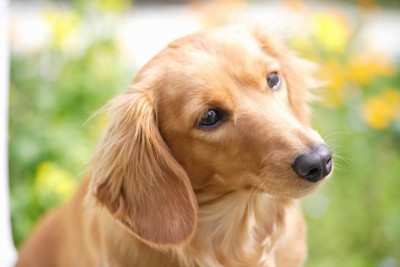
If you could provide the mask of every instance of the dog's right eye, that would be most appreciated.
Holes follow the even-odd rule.
[[[280,76],[277,72],[273,72],[269,74],[268,73],[267,79],[267,83],[269,87],[272,91],[274,91],[278,90],[281,84],[281,80]]]
[[[224,118],[224,112],[218,109],[213,108],[215,109],[210,109],[205,113],[201,116],[197,123],[200,128],[213,128],[217,126],[221,123]]]

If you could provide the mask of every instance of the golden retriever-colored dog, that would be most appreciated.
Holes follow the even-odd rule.
[[[310,128],[308,103],[310,82],[310,64],[298,58],[276,41],[274,36],[258,27],[227,27],[196,33],[174,41],[151,60],[139,73],[127,92],[113,99],[107,106],[110,121],[91,159],[87,177],[69,203],[47,215],[21,249],[18,267],[104,267],[237,266],[254,267],[258,266],[281,267],[302,266],[306,256],[305,226],[297,198],[313,192],[332,171],[332,155],[320,136]]]

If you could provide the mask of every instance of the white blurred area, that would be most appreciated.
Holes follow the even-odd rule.
[[[313,20],[309,14],[313,12],[337,10],[349,20],[362,21],[361,42],[365,43],[369,49],[381,51],[395,60],[400,57],[400,12],[381,8],[368,12],[360,13],[357,7],[332,2],[318,3],[307,2],[307,7],[292,7],[284,1],[259,2],[255,1],[226,3],[230,1],[221,1],[227,6],[219,6],[211,1],[201,4],[171,5],[133,5],[130,11],[122,14],[98,18],[95,29],[91,28],[85,30],[100,32],[111,27],[112,35],[116,39],[123,58],[132,62],[137,67],[141,66],[173,39],[220,22],[243,23],[258,23],[284,35],[307,33],[312,27]],[[20,53],[31,52],[49,44],[51,37],[51,30],[43,15],[46,10],[51,10],[61,12],[68,12],[69,8],[68,3],[48,5],[20,2],[12,2],[10,18],[11,40],[11,50]],[[87,34],[82,33],[71,40],[69,49],[72,53],[81,51],[91,34]],[[305,8],[312,12],[304,12]],[[303,10],[299,12],[299,8]]]
[[[9,94],[7,89],[9,85],[9,67],[8,63],[9,59],[9,50],[8,43],[5,41],[8,33],[7,30],[8,23],[7,19],[8,13],[8,2],[5,0],[0,0],[0,79],[0,266],[5,267],[13,267],[16,260],[17,253],[13,245],[11,232],[10,211],[9,203],[8,162],[7,156],[8,152],[7,146],[8,136],[7,125],[8,127],[8,98]]]

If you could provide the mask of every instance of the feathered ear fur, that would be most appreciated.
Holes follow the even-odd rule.
[[[131,233],[151,245],[162,246],[183,245],[189,242],[194,233],[197,219],[197,203],[187,174],[170,153],[158,130],[153,100],[148,91],[132,88],[124,94],[117,97],[109,103],[108,110],[110,114],[110,121],[91,160],[91,179],[90,192],[101,205],[105,206],[115,219]]]
[[[311,89],[314,89],[322,84],[313,77],[318,67],[314,63],[300,58],[291,51],[287,49],[284,45],[279,42],[274,34],[267,33],[265,29],[255,26],[252,31],[253,35],[260,44],[263,51],[280,61],[287,84],[288,88],[291,92],[289,101],[294,113],[301,123],[308,127],[310,126],[310,112],[309,103],[313,96]]]

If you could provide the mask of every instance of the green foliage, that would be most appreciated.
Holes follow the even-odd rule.
[[[376,266],[394,267],[400,264],[400,224],[399,193],[400,181],[400,69],[393,59],[388,60],[388,55],[378,51],[370,51],[358,40],[358,34],[362,26],[361,22],[353,23],[341,13],[327,12],[320,14],[314,14],[317,27],[310,36],[292,40],[292,45],[303,54],[319,64],[321,78],[329,83],[318,93],[321,101],[314,105],[314,126],[322,135],[334,153],[335,170],[333,176],[322,189],[304,200],[304,205],[309,229],[309,258],[306,266],[321,267],[339,266],[348,267],[363,267]]]
[[[129,85],[132,71],[125,67],[119,56],[115,43],[108,39],[101,39],[90,44],[84,52],[77,55],[72,56],[64,51],[55,49],[41,50],[33,54],[23,55],[13,54],[11,65],[10,120],[10,146],[9,153],[10,177],[12,200],[12,220],[16,244],[20,244],[21,240],[27,235],[36,221],[43,212],[69,197],[70,192],[41,192],[38,188],[45,187],[51,182],[50,175],[60,177],[59,183],[64,183],[64,186],[73,184],[79,179],[85,167],[84,163],[94,145],[101,127],[101,121],[94,119],[88,122],[86,121],[111,98],[118,91],[122,91]]]
[[[339,111],[320,108],[315,108],[316,115],[315,124],[334,151],[335,168],[334,175],[319,192],[305,199],[304,206],[308,220],[309,234],[309,259],[306,266],[322,267],[339,266],[347,267],[398,266],[400,258],[400,222],[399,203],[400,195],[399,191],[400,185],[400,154],[399,145],[391,133],[377,132],[368,128],[358,129],[349,118],[350,111],[346,110]]]

